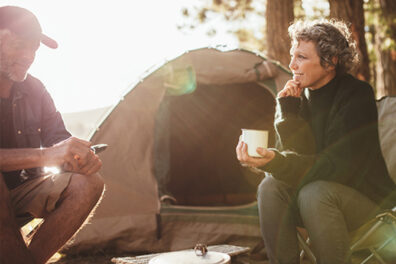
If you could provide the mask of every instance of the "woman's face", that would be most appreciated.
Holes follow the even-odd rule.
[[[329,66],[325,68],[320,64],[320,58],[317,53],[316,48],[316,44],[311,41],[298,41],[291,49],[291,60],[289,66],[293,74],[293,80],[300,84],[298,85],[303,88],[308,88],[312,90],[318,89],[322,87],[330,81],[335,77],[335,70],[334,66]]]

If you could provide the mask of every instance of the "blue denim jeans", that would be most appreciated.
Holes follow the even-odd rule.
[[[312,249],[319,264],[338,264],[349,263],[350,255],[350,239],[349,232],[356,230],[376,214],[380,209],[375,203],[354,189],[337,183],[325,181],[316,181],[308,184],[301,189],[297,195],[292,187],[278,180],[267,174],[259,186],[257,195],[258,201],[261,230],[270,264],[299,263],[299,251],[296,227],[301,226],[307,229],[312,245]]]

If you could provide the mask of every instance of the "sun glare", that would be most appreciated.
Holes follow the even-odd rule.
[[[57,174],[60,173],[60,169],[57,167],[44,167],[44,172],[47,173]]]

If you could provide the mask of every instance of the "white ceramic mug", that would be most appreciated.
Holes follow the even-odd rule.
[[[264,130],[243,129],[242,130],[242,141],[246,143],[248,147],[248,155],[252,157],[262,157],[262,156],[258,154],[256,150],[258,147],[267,148],[268,146],[268,131]]]

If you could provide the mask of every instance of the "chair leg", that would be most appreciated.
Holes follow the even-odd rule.
[[[316,258],[311,250],[309,246],[309,237],[306,242],[304,240],[299,232],[297,232],[297,237],[300,245],[302,249],[300,255],[300,262],[301,264],[305,255],[306,255],[309,261],[313,264],[317,264],[316,259]]]
[[[303,264],[303,262],[305,255],[305,251],[303,250],[301,250],[300,255],[300,259],[299,260],[300,262],[298,263]]]
[[[378,221],[358,240],[350,247],[351,251],[353,251],[357,248],[364,242],[365,242],[367,238],[375,232],[383,223],[382,221]]]
[[[386,263],[383,259],[374,248],[370,248],[370,250],[372,253],[381,264],[386,264]]]
[[[392,211],[388,212],[386,212],[377,216],[378,222],[374,225],[357,241],[351,247],[351,251],[353,251],[364,243],[366,239],[370,236],[381,226],[386,224],[391,226],[396,235],[396,226],[395,207]],[[378,247],[368,247],[371,253],[367,258],[363,260],[360,264],[364,264],[374,257],[375,257],[378,262],[382,264],[386,264],[386,263],[379,253],[380,249],[381,250],[388,245],[391,241],[395,239],[395,238],[396,237],[392,236],[386,240]]]
[[[360,264],[365,264],[371,259],[374,257],[381,263],[379,264],[387,264],[374,248],[369,248],[369,249],[371,253],[367,258],[363,260]]]

